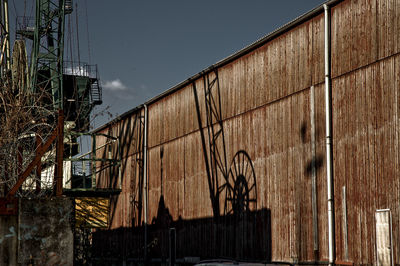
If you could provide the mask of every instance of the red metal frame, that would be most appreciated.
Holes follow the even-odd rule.
[[[54,176],[54,182],[55,184],[54,189],[55,189],[54,193],[57,197],[61,197],[62,196],[63,176],[63,163],[64,145],[63,141],[64,137],[64,115],[63,110],[60,109],[59,112],[58,116],[57,137],[56,158],[56,164]]]
[[[15,198],[15,193],[19,190],[23,183],[30,174],[36,166],[36,174],[40,179],[41,169],[41,159],[44,154],[50,147],[53,142],[57,139],[56,155],[57,159],[56,158],[57,163],[55,171],[55,196],[62,196],[62,189],[63,167],[63,155],[64,149],[63,145],[64,117],[63,111],[59,109],[58,120],[58,124],[47,140],[44,144],[42,144],[39,136],[37,139],[37,148],[35,157],[31,163],[27,167],[23,172],[19,174],[19,177],[15,185],[10,189],[6,195],[6,197],[0,198],[0,215],[17,215],[18,211],[18,198]],[[40,192],[40,184],[36,183],[36,190]],[[17,158],[21,159],[22,162],[22,158]]]
[[[0,215],[17,215],[18,213],[18,198],[0,198]]]
[[[63,112],[61,109],[59,112],[59,116],[57,128],[55,129],[45,143],[39,147],[38,147],[35,158],[33,160],[27,167],[24,172],[21,173],[16,183],[9,191],[6,196],[8,200],[14,197],[16,193],[21,186],[25,180],[33,170],[33,169],[41,163],[41,159],[44,154],[49,148],[56,138],[58,139],[57,150],[57,164],[56,171],[57,175],[55,176],[56,186],[56,195],[61,197],[62,193],[62,186],[63,164],[62,162],[63,158],[63,133],[64,117]]]
[[[41,160],[41,158],[48,149],[55,139],[56,139],[58,130],[56,128],[44,145],[38,148],[37,154],[34,159],[27,167],[24,172],[21,173],[15,185],[11,188],[6,196],[8,199],[13,197],[17,191],[21,186],[25,180],[29,175],[35,167]]]

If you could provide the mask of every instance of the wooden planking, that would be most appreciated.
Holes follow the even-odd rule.
[[[367,127],[367,138],[368,136],[367,145],[367,162],[368,162],[366,171],[369,177],[367,186],[368,185],[371,191],[370,196],[369,203],[370,207],[374,212],[377,207],[376,190],[376,158],[375,145],[374,130],[376,118],[375,115],[377,113],[366,110],[366,115],[365,115]],[[377,87],[375,85],[375,81],[377,78],[377,70],[376,66],[372,66],[366,69],[366,83],[369,87],[369,90],[365,90],[366,105],[371,109],[375,109],[374,105],[372,104],[375,99],[375,91]],[[375,238],[375,233],[372,233],[369,237],[370,242],[374,244]],[[374,263],[376,260],[374,254]],[[369,229],[374,232],[373,228]]]
[[[311,50],[312,44],[312,39],[309,37],[312,36],[312,23],[310,21],[301,25],[294,30],[290,31],[284,35],[283,41],[285,42],[284,47],[280,49],[286,49],[284,56],[285,58],[281,64],[285,64],[285,68],[281,70],[286,72],[285,78],[278,75],[275,77],[284,79],[281,84],[282,90],[279,96],[282,97],[289,95],[297,91],[307,88],[311,86],[311,63],[312,54]]]
[[[309,98],[299,93],[300,100],[296,100],[296,108],[291,108],[292,102],[290,98],[282,104],[267,106],[271,113],[269,117],[273,120],[270,139],[272,145],[270,149],[272,164],[277,171],[274,176],[267,177],[267,186],[272,186],[271,191],[278,184],[274,197],[279,197],[278,205],[268,206],[273,208],[273,220],[281,236],[277,236],[275,239],[282,237],[286,239],[284,246],[277,246],[277,250],[287,249],[288,251],[281,255],[288,259],[293,254],[297,255],[299,246],[293,246],[293,233],[299,235],[294,239],[299,241],[306,236],[310,229],[310,222],[306,215],[293,226],[291,221],[299,218],[299,208],[302,204],[294,207],[296,200],[303,197],[304,192],[311,189],[297,190],[298,184],[302,184],[301,177],[304,173],[302,168],[296,167],[290,167],[288,171],[281,171],[289,157],[292,165],[299,160],[295,159],[304,153],[303,145],[300,139],[299,132],[301,125],[295,123],[308,119],[307,112],[308,105],[305,101]],[[204,201],[208,202],[207,184],[199,181],[206,180],[205,176],[198,178],[198,173],[204,173],[204,166],[200,166],[197,162],[203,165],[203,156],[199,148],[199,134],[195,139],[191,133],[185,141],[184,152],[191,160],[184,164],[185,207],[183,212],[185,218],[191,217],[195,219],[196,215],[211,215],[209,207],[203,209],[202,206],[197,206],[195,202]],[[227,153],[228,161],[230,161],[238,149],[246,149],[255,163],[255,169],[263,169],[257,165],[262,161],[257,154],[266,154],[265,149],[255,142],[258,132],[267,132],[263,124],[254,122],[265,114],[264,107],[255,111],[227,121],[225,125],[226,140],[228,144]],[[150,150],[152,165],[150,175],[152,181],[157,174],[157,164],[153,165],[158,159],[153,157],[155,152]],[[177,167],[175,163],[166,163],[165,170],[172,180]],[[172,153],[177,158],[183,153],[166,147],[164,151],[167,154]],[[283,220],[292,233],[288,234],[287,230],[279,230]],[[296,119],[288,119],[284,114],[290,109]],[[167,206],[172,206],[176,198],[170,203],[170,197],[166,193],[165,200]],[[283,204],[284,195],[292,195],[288,205]],[[150,190],[153,197],[158,193],[151,188],[158,185],[151,183]],[[299,176],[299,180],[294,183],[290,176]],[[283,144],[275,139],[283,137]],[[176,145],[174,141],[164,146]],[[295,141],[289,136],[296,135]],[[293,149],[289,156],[287,150]],[[248,128],[255,128],[255,132]],[[264,179],[262,174],[258,177]],[[299,112],[299,108],[305,109]],[[299,119],[299,115],[305,116]],[[189,191],[193,188],[197,191]],[[302,230],[299,226],[305,226]],[[305,209],[304,213],[310,212]],[[194,206],[198,208],[191,210]],[[275,180],[270,183],[270,179]],[[306,238],[305,242],[310,241]]]
[[[311,64],[312,68],[312,77],[311,84],[316,85],[322,83],[324,80],[325,75],[324,62],[324,14],[322,14],[312,19],[312,32],[310,35],[312,46]],[[336,51],[333,49],[333,53]]]
[[[310,222],[305,214],[302,222],[299,217],[300,210],[302,204],[296,204],[297,200],[303,199],[303,194],[308,189],[301,189],[298,187],[308,186],[301,182],[304,171],[303,167],[294,167],[294,162],[298,163],[302,161],[297,160],[299,155],[303,156],[304,151],[302,142],[299,143],[300,136],[296,137],[294,141],[290,136],[295,134],[299,135],[301,124],[296,124],[303,119],[289,119],[283,114],[291,109],[294,115],[300,115],[297,108],[290,109],[291,101],[289,98],[285,103],[279,103],[270,105],[252,112],[252,114],[246,114],[243,119],[237,120],[239,122],[229,121],[236,128],[249,134],[254,134],[253,138],[256,138],[262,131],[264,136],[269,130],[265,142],[265,146],[273,144],[268,148],[257,149],[258,144],[254,143],[255,150],[249,150],[249,154],[254,155],[253,160],[259,182],[259,186],[264,188],[259,195],[268,195],[268,198],[278,198],[269,204],[267,198],[263,198],[260,202],[265,202],[265,207],[271,208],[272,214],[272,226],[273,240],[282,239],[286,240],[278,243],[272,253],[278,258],[290,258],[291,255],[297,255],[300,247],[294,240],[309,242],[304,233],[310,228]],[[300,94],[300,100],[296,101],[298,106],[307,108],[308,104],[304,104],[304,95]],[[254,133],[248,133],[246,124],[251,122],[249,121],[253,120]],[[244,139],[242,134],[236,140],[239,144],[250,140]],[[266,120],[265,124],[257,124],[257,119]],[[283,146],[273,145],[280,143],[279,138],[283,139]],[[287,171],[283,171],[283,165],[290,165]],[[282,224],[293,233],[281,228]],[[284,198],[288,198],[287,204],[282,203]],[[265,167],[265,162],[269,162],[270,167]],[[288,178],[296,175],[298,179]],[[294,220],[298,221],[293,225]],[[293,151],[288,153],[288,149]],[[287,251],[282,253],[283,249]],[[251,142],[249,144],[251,148]]]
[[[325,147],[325,117],[324,96],[325,98],[324,89],[324,84],[315,86],[315,124],[316,130],[316,156],[323,159],[322,165],[316,169],[317,197],[318,225],[318,236],[319,250],[318,248],[319,259],[323,260],[328,258],[328,238],[327,240],[328,232],[327,227],[328,223],[327,218],[327,198],[326,175]]]
[[[374,224],[374,213],[376,209],[389,208],[398,211],[397,201],[398,197],[398,169],[398,132],[397,128],[398,114],[398,99],[397,86],[394,80],[398,80],[398,75],[396,71],[396,57],[385,60],[340,78],[333,83],[334,117],[335,161],[335,177],[336,207],[338,211],[341,207],[340,187],[346,184],[347,190],[348,225],[349,235],[349,260],[366,263],[375,262],[375,251],[371,243],[375,243]],[[340,210],[336,213],[337,220],[337,250],[339,258],[343,258],[343,240],[341,234],[343,228]]]
[[[242,57],[219,70],[219,79],[221,92],[222,118],[229,118],[248,111],[311,86],[312,54],[313,40],[312,36],[313,28],[313,23],[307,22],[286,33],[251,53]],[[195,107],[191,84],[149,106],[149,125],[151,124],[154,135],[149,138],[149,146],[151,147],[159,144],[190,133],[198,129],[198,126],[185,121],[196,121],[191,118]],[[199,78],[196,83],[200,104],[203,124],[205,121],[205,116],[203,110],[204,100],[203,87],[203,79]],[[214,76],[211,72],[210,79]]]
[[[297,170],[303,168],[302,160],[303,154],[296,156],[294,142],[297,140],[302,140],[299,134],[301,130],[301,123],[305,121],[300,121],[299,113],[293,113],[292,110],[299,107],[298,103],[301,99],[297,95],[289,98],[286,105],[282,111],[287,119],[286,126],[282,132],[286,131],[285,145],[282,150],[287,152],[286,158],[287,162],[287,184],[288,182],[286,197],[288,199],[289,221],[289,235],[290,257],[295,258],[300,258],[299,250],[301,238],[300,234],[301,218],[300,216],[302,201],[301,195],[303,190],[303,187],[300,182],[301,176],[297,174]],[[300,124],[294,128],[294,123]],[[295,157],[297,161],[293,161]],[[298,144],[302,145],[301,141]]]
[[[190,219],[194,218],[193,206],[195,205],[194,197],[196,197],[197,193],[195,193],[196,186],[194,184],[195,177],[195,173],[196,169],[195,169],[193,164],[197,162],[193,160],[188,160],[185,164],[185,178],[184,182],[185,186],[185,195],[184,193],[185,208],[183,212],[183,219]],[[198,134],[191,134],[186,137],[185,146],[185,154],[187,158],[191,158],[195,159],[195,154],[196,150],[194,138],[200,135]]]
[[[233,100],[234,92],[235,94],[233,83],[233,63],[230,64],[226,65],[225,67],[218,70],[218,74],[220,79],[220,88],[221,86],[223,93],[224,91],[224,97],[221,97],[222,117],[224,120],[235,115],[236,109],[235,101]]]
[[[332,8],[332,76],[338,76],[360,67],[365,66],[377,60],[396,54],[400,51],[399,42],[400,38],[399,34],[400,22],[398,18],[400,13],[400,4],[395,0],[385,0],[381,1],[373,0],[363,0],[361,1],[345,1]]]
[[[292,132],[297,132],[297,143],[294,144],[295,148],[295,153],[293,159],[296,165],[298,163],[303,167],[295,167],[294,171],[298,177],[298,182],[294,184],[298,188],[296,199],[302,199],[299,205],[296,215],[299,220],[298,228],[297,231],[300,236],[298,243],[299,257],[300,260],[306,260],[313,257],[313,240],[312,203],[312,185],[311,174],[306,171],[309,166],[312,159],[311,142],[311,135],[312,131],[311,127],[310,114],[311,110],[310,101],[310,88],[299,95],[298,107],[292,106],[292,110],[294,118],[292,122]],[[304,124],[307,130],[305,136],[301,138],[301,129]]]
[[[351,1],[351,34],[352,38],[351,43],[351,69],[355,69],[368,64],[372,62],[377,59],[376,48],[376,23],[375,19],[376,9],[376,0],[360,0],[358,1]]]
[[[255,81],[254,88],[255,106],[261,106],[264,102],[265,104],[266,94],[266,89],[267,91],[266,82],[267,77],[266,68],[266,48],[265,46],[256,50],[255,58],[254,77],[254,83]]]
[[[152,147],[159,143],[159,139],[156,138],[160,135],[159,131],[161,127],[159,124],[160,122],[160,116],[158,110],[160,106],[161,105],[150,105],[148,108],[148,113],[152,115],[148,115],[148,128],[151,128],[152,134],[148,134],[148,143],[149,147]]]
[[[332,53],[332,75],[335,77],[347,72],[351,69],[351,30],[352,32],[351,23],[351,1],[344,1],[331,9],[331,19]]]
[[[201,151],[200,134],[198,133],[188,135],[186,140],[180,145],[184,145],[185,152],[181,156],[185,153],[185,158],[192,158],[189,160],[184,160],[185,163],[181,165],[184,179],[183,181],[181,177],[179,182],[183,185],[183,193],[180,197],[184,202],[182,203],[184,207],[182,215],[182,218],[187,219],[193,219],[203,217],[209,217],[212,212],[210,211],[211,207],[209,200],[210,199],[204,163],[202,149]]]
[[[159,206],[161,194],[162,184],[164,189],[164,183],[161,183],[161,158],[160,160],[161,147],[157,147],[148,150],[148,206],[151,206],[148,211],[148,215],[149,223],[152,223],[153,217],[157,217],[157,213]]]
[[[286,73],[282,69],[285,63],[284,61],[285,59],[282,55],[286,51],[281,51],[280,43],[282,42],[283,36],[279,36],[278,38],[271,41],[268,45],[267,54],[267,58],[268,62],[266,71],[269,75],[267,81],[267,93],[268,91],[266,102],[272,102],[280,97],[280,91],[282,87],[281,81],[286,79]]]
[[[197,93],[197,95],[199,103],[199,109],[202,125],[202,127],[206,127],[207,123],[207,118],[205,106],[205,98],[204,81],[203,79],[199,79],[195,81],[195,85]],[[194,100],[194,95],[193,88],[191,85],[190,89],[192,90],[190,94],[189,99],[193,99],[191,106],[190,116],[189,117],[191,125],[190,128],[194,131],[198,131],[199,129],[198,116],[196,106]]]
[[[238,149],[245,149],[253,160],[258,180],[258,208],[270,208],[272,225],[272,256],[274,260],[290,259],[294,257],[304,260],[313,260],[311,215],[310,180],[298,165],[304,165],[310,156],[309,137],[306,131],[305,144],[299,137],[299,121],[304,121],[309,130],[309,115],[308,90],[300,91],[323,81],[323,14],[306,24],[288,32],[249,54],[233,62],[219,70],[222,107],[228,166]],[[396,30],[392,37],[388,34],[398,22],[396,18],[398,3],[391,1],[345,1],[332,9],[333,52],[334,134],[334,139],[337,251],[338,258],[344,259],[341,187],[345,185],[347,190],[349,260],[359,263],[371,263],[375,262],[373,215],[376,208],[391,208],[394,222],[394,238],[398,240],[398,215],[399,183],[395,178],[398,174],[398,84],[399,78],[398,57],[361,68],[375,61],[378,51],[380,57],[389,56],[397,51]],[[151,158],[150,174],[151,178],[151,206],[157,206],[160,195],[160,184],[156,183],[159,172],[157,164],[160,146],[164,147],[168,157],[165,170],[165,201],[174,219],[181,216],[186,220],[212,216],[211,207],[192,88],[188,86],[149,106],[149,142]],[[319,246],[320,259],[327,259],[327,228],[326,173],[324,160],[322,167],[317,168]],[[317,155],[325,157],[324,126],[324,85],[317,85],[315,89],[316,113]],[[204,95],[203,80],[196,80],[203,126],[205,121]],[[118,204],[130,209],[124,194]],[[376,17],[382,30],[377,30],[372,26]],[[379,45],[375,39],[376,31],[380,32]],[[118,211],[129,216],[127,212],[118,207]],[[151,216],[157,215],[153,208]]]
[[[400,173],[399,164],[399,129],[398,131],[399,125],[399,81],[400,59],[398,55],[393,58],[393,64],[391,64],[390,68],[392,72],[392,76],[385,80],[391,85],[393,91],[392,95],[393,107],[392,113],[394,120],[392,124],[391,131],[393,135],[392,142],[392,146],[391,153],[394,158],[392,158],[391,163],[393,167],[393,179],[391,187],[391,191],[392,197],[389,198],[391,208],[392,212],[392,216],[393,228],[395,229],[393,233],[393,243],[399,243],[400,239],[399,240],[400,229],[399,231],[400,218],[399,207],[398,203],[400,199],[399,195],[400,189],[400,182],[397,177],[398,177]],[[400,249],[399,245],[395,245],[393,249],[394,255],[394,261],[399,261],[400,259],[398,253]]]
[[[142,114],[142,112],[138,111],[125,119],[117,122],[107,129],[103,130],[101,133],[107,134],[118,138],[121,145],[122,165],[121,169],[122,191],[119,196],[113,198],[111,210],[113,214],[112,227],[125,226],[123,227],[131,226],[134,210],[131,198],[133,186],[134,192],[138,193],[136,188],[138,184],[139,170],[138,166],[133,164],[137,164],[135,159],[138,152],[142,152],[142,147],[139,142],[139,134],[143,134],[143,129],[142,125],[138,120]],[[98,187],[108,188],[117,179],[117,167],[112,167],[112,169],[108,168],[98,174]],[[96,152],[96,156],[99,158],[109,158],[109,145],[106,150],[105,146]],[[105,142],[110,140],[103,136],[97,136],[96,143],[99,147],[106,143]],[[117,147],[115,142],[112,146],[112,152],[113,158],[117,158]],[[99,169],[103,163],[97,162]],[[112,176],[109,174],[114,173]]]
[[[270,67],[276,67],[270,71],[266,71],[273,73],[270,84],[267,88],[273,96],[268,97],[270,101],[292,92],[294,87],[305,88],[309,85],[310,70],[305,69],[301,67],[303,73],[300,73],[299,66],[309,67],[310,56],[310,45],[313,49],[313,54],[318,55],[323,53],[318,53],[323,42],[322,35],[322,28],[323,16],[321,15],[313,20],[312,26],[306,23],[290,31],[283,36],[278,37],[276,42],[272,41],[266,45],[269,49]],[[333,58],[337,55],[344,59],[336,64],[342,66],[349,62],[353,62],[355,67],[359,66],[362,62],[370,62],[370,58],[363,58],[363,56],[375,54],[366,52],[373,40],[368,39],[366,34],[375,35],[369,30],[375,16],[370,16],[374,11],[374,1],[359,1],[355,3],[347,1],[333,8],[333,28],[334,42],[333,47],[339,47],[339,50],[334,49],[333,54]],[[251,97],[258,94],[247,93],[242,91],[243,89],[247,90],[254,91],[254,83],[255,63],[260,61],[265,62],[263,53],[258,53],[261,48],[246,56],[245,56],[233,64],[235,69],[235,75],[237,79],[235,87],[239,90],[236,101],[238,113],[251,109],[250,106],[257,107],[259,97],[255,97],[249,100],[245,97]],[[174,111],[177,107],[177,114],[181,113],[182,106],[181,105],[191,98],[187,95],[183,98],[178,91],[176,100],[170,98],[171,104],[164,102],[163,106],[169,106],[167,110],[162,110],[159,114],[169,122],[169,113]],[[184,126],[185,130],[175,127],[158,125],[165,129],[166,139],[174,138],[190,132],[193,128],[190,129]],[[350,49],[346,46],[351,43],[347,38],[352,31],[353,42],[357,49]],[[352,59],[340,50],[348,51],[353,50],[356,52],[360,50],[359,54],[352,55]],[[384,5],[378,10],[383,10],[387,6],[393,6],[390,11],[397,8],[396,4]],[[353,26],[360,30],[355,31],[346,29]],[[315,82],[320,82],[320,78],[314,77]],[[316,73],[320,72],[322,68],[318,66],[318,71],[312,71]],[[281,81],[274,81],[275,77],[279,77]],[[364,43],[363,40],[370,40],[370,43]],[[350,14],[355,9],[358,13]],[[314,34],[317,39],[310,38]],[[366,20],[369,16],[372,20]],[[149,142],[153,145],[153,139]],[[345,67],[346,70],[352,66]],[[279,71],[281,75],[276,75]],[[188,88],[183,89],[185,92]],[[301,81],[302,77],[305,81]]]
[[[247,113],[246,115],[235,118],[232,122],[237,122],[230,126],[226,125],[227,131],[227,140],[229,144],[233,141],[232,146],[235,148],[227,150],[227,152],[232,158],[235,150],[243,149],[246,147],[250,147],[249,153],[251,157],[255,156],[255,160],[258,159],[252,147],[255,143],[251,141],[255,138],[254,132],[248,130],[251,126],[253,118],[258,115],[256,111],[252,113]],[[295,134],[291,131],[296,131],[297,136],[299,133],[299,129],[301,125],[297,125],[293,128],[291,124],[292,120],[288,120],[285,116],[286,109],[290,109],[291,101],[287,101],[284,105],[280,104],[280,108],[274,109],[276,113],[269,115],[272,117],[270,118],[277,117],[276,114],[280,114],[279,119],[274,122],[275,128],[273,131],[279,130],[280,134],[284,139],[283,145],[277,146],[273,146],[279,148],[274,153],[278,152],[281,155],[275,156],[274,154],[275,160],[274,165],[279,164],[283,166],[288,157],[287,151],[285,151],[296,143],[288,136]],[[294,219],[298,219],[298,215],[294,212],[296,208],[291,207],[293,213],[290,215],[285,211],[279,209],[279,215],[275,221],[286,220],[287,228],[289,228],[291,223],[289,221]],[[151,180],[156,180],[155,175],[157,177],[156,171],[157,167],[157,158],[154,158],[154,151],[150,149],[150,160],[153,165],[149,168],[154,170],[150,172]],[[195,151],[188,151],[189,158],[193,158],[193,162],[202,162],[202,155],[198,148],[192,148],[198,151],[193,154],[191,153]],[[185,189],[192,187],[198,188],[207,186],[207,184],[198,183],[197,180],[206,180],[204,178],[193,180],[195,183],[192,185],[186,185],[188,183],[186,177],[185,179]],[[173,179],[173,175],[176,171],[176,163],[167,163],[166,170],[171,175],[171,179]],[[277,180],[282,180],[282,176],[284,181],[280,182],[289,182],[289,178],[290,174],[286,171],[277,170],[281,172],[277,178]],[[202,171],[199,166],[194,165],[191,167],[185,167],[185,176],[186,174],[186,168],[189,173],[192,169],[195,173],[204,172],[204,167]],[[287,185],[281,184],[283,185],[279,185],[280,189],[279,198],[288,193]],[[287,230],[282,230],[281,233],[286,240],[288,245],[291,241],[290,235],[286,235]],[[150,193],[154,198],[157,193],[156,189],[153,191],[152,187],[156,187],[159,185],[150,183]],[[177,154],[183,154],[181,153],[176,153],[176,151],[165,148],[164,152],[167,154],[172,153],[178,158]],[[197,202],[201,199],[195,197],[200,193],[189,192],[184,195],[194,195],[194,202]],[[297,104],[300,108],[308,108],[308,104],[304,104],[304,99]],[[170,207],[169,198],[166,193],[165,199],[166,205]],[[293,250],[299,247],[292,246],[291,249],[292,254],[296,254],[298,252]],[[192,210],[196,213],[208,212],[203,209],[198,210]],[[295,184],[291,185],[291,194],[299,192],[294,192]],[[294,115],[299,113],[297,108],[292,108]],[[175,141],[164,145],[167,146],[174,145]],[[276,135],[274,135],[270,142],[275,142]],[[297,228],[292,227],[291,231],[296,233]],[[207,198],[207,193],[203,193],[202,198]],[[284,254],[284,256],[289,259],[290,253]],[[288,207],[280,206],[277,208],[288,209]],[[189,201],[187,205],[193,207],[193,205]],[[300,226],[302,223],[298,222],[296,226]],[[198,140],[195,147],[200,145]],[[185,213],[190,211],[185,208]],[[208,190],[201,189],[202,193],[203,192]],[[297,137],[297,143],[300,138],[301,137]],[[298,168],[292,167],[291,169],[300,169]],[[262,108],[258,112],[264,113],[264,111],[261,112]],[[295,121],[301,121],[299,119],[295,119]],[[233,138],[229,134],[234,134]],[[292,155],[293,160],[296,156]],[[295,201],[294,197],[293,200],[291,204]],[[307,113],[303,111],[301,114]],[[278,221],[277,225],[281,223]],[[300,151],[301,154],[304,151]],[[280,169],[283,167],[277,167]],[[189,178],[190,173],[188,175]]]
[[[246,109],[244,110],[248,111],[255,108],[257,106],[256,103],[257,93],[255,90],[255,80],[254,69],[259,67],[256,63],[256,58],[257,54],[256,53],[252,53],[248,55],[246,62],[246,78],[244,86],[248,96],[246,100]]]
[[[291,242],[293,246],[293,254],[300,260],[306,260],[313,254],[312,247],[309,243],[312,243],[312,222],[311,199],[311,179],[307,172],[308,165],[311,159],[311,153],[310,132],[311,134],[310,119],[309,90],[293,95],[287,109],[291,110],[290,129],[288,133],[288,148],[289,152],[288,157],[288,178],[291,189],[289,198],[292,199],[291,205],[293,217],[291,221],[292,225],[292,234],[293,239]]]
[[[336,140],[337,137],[341,135],[345,127],[343,122],[346,114],[347,114],[346,109],[347,105],[345,104],[346,98],[346,86],[344,86],[344,79],[338,79],[333,81],[332,88],[334,88],[333,99],[333,104],[332,108],[336,111],[333,113],[334,129],[334,134],[333,138]],[[333,147],[334,151],[333,155],[335,159],[334,175],[335,177],[340,176],[338,177],[344,176],[344,172],[346,168],[346,164],[345,151],[344,147],[345,145],[344,141],[338,140]],[[340,212],[336,211],[336,215],[335,217],[337,222],[336,225],[336,248],[337,254],[343,254],[343,242],[342,244],[343,226],[340,222],[342,217]],[[340,188],[345,185],[345,181],[335,179],[335,194],[336,198],[335,203],[335,208],[338,210],[342,209],[341,201],[337,197],[341,195]],[[343,260],[343,258],[339,256],[338,259]]]
[[[109,180],[106,176],[106,172],[102,172],[96,175],[96,185],[99,187],[108,187],[108,183],[105,183]],[[104,137],[97,136],[96,139],[96,146],[98,147],[104,145],[106,142],[106,138]],[[105,149],[104,147],[99,149],[96,152],[96,157],[98,158],[103,158],[101,157],[105,156]],[[96,162],[96,168],[101,168],[103,163],[101,162]],[[103,130],[102,133],[105,133],[106,131],[107,130]]]
[[[378,58],[384,58],[399,52],[400,50],[399,42],[400,38],[399,29],[400,31],[400,23],[399,19],[400,11],[400,3],[396,0],[382,0],[376,2],[377,13],[376,20],[377,29],[378,53]]]
[[[396,171],[395,175],[398,176],[400,175],[400,169],[398,166],[400,162],[399,151],[400,153],[399,141],[400,141],[398,129],[400,125],[399,120],[400,111],[399,113],[400,103],[399,99],[400,95],[399,91],[400,87],[400,59],[398,55],[394,59],[394,80],[393,84],[394,88],[394,104],[395,108],[394,113],[395,118],[394,129],[394,151],[395,159]],[[392,216],[393,226],[396,230],[394,231],[393,238],[394,243],[400,243],[400,230],[398,229],[400,225],[400,207],[395,203],[400,201],[400,181],[396,178],[394,184],[392,188],[393,193],[392,210],[393,208]],[[398,262],[400,259],[399,255],[400,247],[396,245],[393,250],[394,254],[394,261]]]
[[[183,140],[177,140],[165,145],[164,150],[163,164],[165,175],[163,178],[165,188],[164,192],[166,205],[169,209],[171,215],[174,220],[177,220],[179,216],[183,216],[180,212],[182,209],[182,202],[184,198],[183,191],[180,185],[184,177],[184,169],[183,165],[184,159],[184,154],[182,146],[183,144]]]
[[[376,125],[375,132],[376,152],[378,156],[376,157],[377,167],[377,180],[376,182],[378,194],[377,208],[382,208],[386,206],[396,212],[398,206],[397,195],[399,191],[394,189],[398,186],[398,164],[396,164],[396,158],[398,150],[397,135],[398,129],[395,127],[398,119],[396,114],[397,108],[397,93],[395,83],[398,68],[395,72],[395,59],[398,63],[398,56],[392,58],[385,60],[379,64],[379,87],[380,91],[374,99],[376,102]]]
[[[234,87],[236,91],[236,106],[237,106],[235,115],[240,114],[246,111],[246,101],[250,94],[250,90],[247,90],[246,85],[246,66],[248,55],[244,57],[240,58],[235,62],[234,67]],[[226,95],[223,91],[221,94],[222,97]]]

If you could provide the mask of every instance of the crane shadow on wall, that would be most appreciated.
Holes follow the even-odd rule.
[[[202,146],[203,156],[206,171],[211,203],[213,210],[214,218],[218,219],[223,210],[223,215],[240,215],[251,210],[257,210],[257,181],[252,161],[248,153],[244,150],[237,151],[228,167],[228,158],[227,154],[221,102],[220,84],[217,69],[212,69],[209,73],[205,73],[202,78],[203,82],[205,114],[205,126],[202,122],[202,114],[200,106],[199,93],[195,82],[192,82],[193,93]],[[225,202],[221,205],[221,200]]]
[[[164,148],[160,147],[161,177],[161,193],[158,204],[157,216],[152,219],[152,223],[146,228],[142,225],[111,230],[100,230],[93,233],[93,257],[126,258],[144,259],[145,249],[149,260],[164,261],[169,257],[170,228],[174,228],[176,245],[176,258],[195,257],[203,259],[228,258],[250,260],[271,261],[271,213],[269,209],[257,209],[257,181],[253,163],[248,153],[244,150],[238,150],[228,164],[229,160],[227,154],[221,110],[221,103],[218,74],[215,69],[212,72],[203,76],[204,86],[204,101],[207,121],[204,129],[201,121],[200,104],[194,82],[193,87],[202,146],[203,157],[206,168],[209,194],[213,213],[213,217],[204,217],[196,219],[181,219],[173,220],[167,205],[163,192],[163,158],[169,154],[164,154]],[[145,230],[147,233],[147,243],[145,248]]]
[[[247,260],[271,261],[271,215],[270,210],[266,209],[257,210],[255,205],[257,200],[256,185],[256,177],[252,161],[247,153],[241,150],[236,153],[227,171],[226,182],[219,191],[222,202],[221,214],[217,216],[194,219],[185,219],[179,218],[174,220],[166,203],[163,188],[163,175],[164,171],[163,162],[165,156],[175,156],[164,152],[164,148],[160,146],[160,190],[161,194],[158,203],[157,216],[152,218],[150,225],[145,229],[144,225],[109,230],[99,230],[93,233],[93,244],[92,255],[102,261],[108,258],[116,258],[144,260],[144,250],[146,245],[147,259],[154,262],[166,261],[169,257],[170,230],[174,227],[176,246],[176,258],[195,257],[203,259],[227,258]],[[147,231],[147,244],[145,244],[145,231]]]
[[[141,221],[143,200],[143,183],[144,185],[143,168],[144,130],[144,118],[140,111],[133,115],[130,119],[126,119],[120,122],[118,126],[111,126],[107,134],[118,138],[118,142],[112,144],[114,145],[104,147],[100,158],[104,159],[109,157],[114,158],[120,158],[121,162],[120,166],[116,164],[110,164],[104,160],[100,162],[99,169],[97,187],[104,188],[117,188],[124,185],[129,185],[127,189],[130,193],[128,212],[130,215],[131,226],[139,225],[139,221]],[[116,215],[119,194],[111,197],[110,208],[110,221],[113,221]],[[126,177],[130,177],[130,180],[124,180]],[[118,134],[114,130],[118,128]],[[120,175],[121,180],[118,179]]]

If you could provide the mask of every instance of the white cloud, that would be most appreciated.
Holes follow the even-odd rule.
[[[122,91],[127,89],[127,87],[119,80],[121,79],[114,79],[116,80],[109,81],[105,81],[102,85],[103,88],[108,90],[115,91]]]

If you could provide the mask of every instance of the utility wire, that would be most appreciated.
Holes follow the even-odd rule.
[[[91,54],[90,41],[89,32],[88,19],[87,4],[87,0],[85,0],[85,11],[86,27],[86,32],[88,48],[88,62],[90,66],[91,63]]]
[[[79,39],[79,34],[78,17],[78,5],[79,4],[75,3],[76,10],[75,15],[76,13],[76,28],[77,44],[77,48],[78,60],[79,72],[80,70],[80,62],[81,62],[80,58],[80,54]]]
[[[71,69],[72,71],[74,67],[73,63],[74,59],[73,52],[73,36],[71,23],[71,19],[72,18],[68,17],[68,35],[67,44],[69,44],[69,48],[70,56],[69,60],[71,63]]]

